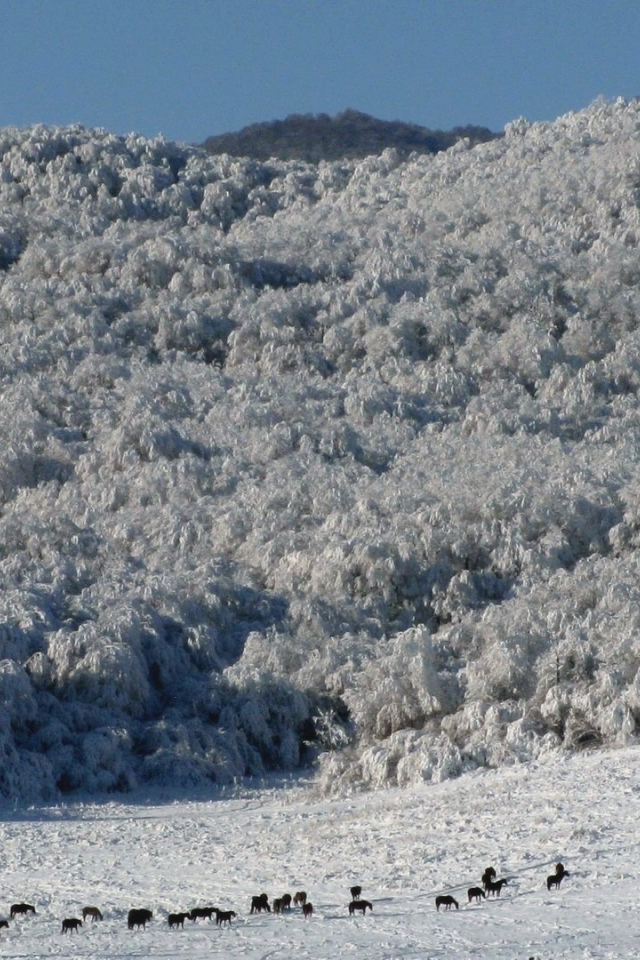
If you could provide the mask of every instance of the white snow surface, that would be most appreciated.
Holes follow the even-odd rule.
[[[88,957],[118,960],[129,958],[212,958],[332,958],[486,960],[638,957],[640,950],[640,913],[636,910],[640,805],[640,750],[624,747],[618,751],[557,755],[532,763],[468,773],[454,781],[366,793],[340,799],[319,798],[305,782],[241,791],[224,799],[162,803],[157,799],[26,808],[5,817],[0,828],[3,908],[7,917],[11,900],[33,903],[37,915],[14,919],[0,934],[0,956],[13,958]],[[281,915],[249,915],[251,896],[265,891],[271,898],[305,889],[314,907],[313,917],[305,920],[296,908]],[[169,931],[166,914],[208,904],[238,912],[228,929],[203,919]],[[509,881],[500,897],[468,905],[467,892],[490,864]],[[61,919],[80,915],[84,904],[99,905],[105,920],[86,924],[78,934],[61,935]],[[348,916],[349,887],[358,883],[374,909],[364,917]],[[151,908],[154,917],[145,930],[127,930],[126,915],[130,907]],[[569,873],[558,890],[547,891],[545,879],[561,860]],[[435,896],[450,893],[460,902],[459,910],[435,911]]]

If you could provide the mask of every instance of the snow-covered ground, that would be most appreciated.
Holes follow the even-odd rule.
[[[623,958],[640,956],[640,913],[636,910],[640,811],[640,750],[629,748],[554,757],[533,764],[476,773],[443,783],[328,800],[315,797],[309,784],[270,787],[219,800],[76,804],[18,810],[6,815],[0,828],[3,911],[7,917],[12,901],[34,903],[37,915],[16,919],[0,935],[0,957],[190,958],[231,957],[262,958],[466,958]],[[249,915],[251,896],[266,891],[271,898],[306,889],[316,912],[306,921],[297,909],[283,915]],[[167,913],[207,905],[236,910],[237,917],[229,929],[203,919],[169,931]],[[467,892],[489,864],[510,881],[499,899],[468,905]],[[105,920],[87,925],[77,934],[61,935],[61,919],[80,915],[84,904],[99,905]],[[349,887],[359,882],[374,912],[354,919],[348,915]],[[125,918],[130,907],[150,907],[155,915],[146,930],[129,932]],[[571,874],[557,891],[547,892],[545,879],[560,859]],[[437,913],[433,899],[444,892],[455,896],[461,909]]]

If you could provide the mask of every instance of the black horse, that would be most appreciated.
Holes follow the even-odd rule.
[[[212,920],[213,915],[216,911],[216,907],[199,907],[191,910],[188,916],[192,921],[196,921],[198,918],[202,918]]]
[[[190,918],[190,914],[186,912],[181,912],[179,913],[172,913],[168,915],[167,921],[170,929],[172,929],[174,926],[184,928],[184,923],[185,919]]]
[[[263,910],[269,913],[272,911],[268,901],[268,895],[264,893],[253,897],[252,898],[250,913],[252,914],[256,912],[261,913]]]
[[[559,888],[563,878],[571,875],[565,869],[562,863],[556,864],[556,869],[555,873],[547,877],[546,884],[549,892],[553,887],[557,889]]]
[[[468,889],[468,900],[469,904],[473,899],[477,902],[484,898],[486,899],[486,895],[484,891],[481,887],[472,887]]]
[[[35,907],[32,905],[24,903],[18,903],[12,905],[10,909],[10,915],[12,919],[17,915],[31,913],[35,914],[36,912]]]
[[[138,930],[141,926],[146,930],[146,923],[150,921],[153,915],[151,910],[142,908],[140,909],[131,909],[128,914],[128,929],[132,930],[135,926]]]
[[[437,911],[439,912],[440,906],[444,906],[445,910],[450,910],[453,905],[457,909],[459,909],[459,905],[453,896],[447,895],[444,895],[436,897],[435,902]]]

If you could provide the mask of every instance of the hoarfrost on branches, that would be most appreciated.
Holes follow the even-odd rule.
[[[516,119],[501,140],[403,161],[392,151],[365,160],[318,164],[215,157],[168,141],[73,127],[0,130],[0,421],[4,453],[0,467],[0,735],[4,797],[54,797],[60,790],[122,791],[150,781],[189,787],[318,761],[323,790],[441,778],[475,767],[531,759],[547,751],[626,743],[636,737],[640,720],[639,469],[640,326],[638,102],[601,102],[543,125]]]

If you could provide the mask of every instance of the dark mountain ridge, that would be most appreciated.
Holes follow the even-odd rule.
[[[380,154],[387,148],[393,148],[406,157],[412,153],[433,154],[447,149],[459,140],[466,138],[473,144],[489,141],[501,136],[485,127],[469,125],[447,131],[433,130],[414,124],[397,121],[384,121],[349,108],[334,117],[324,114],[291,114],[286,119],[252,124],[239,131],[206,138],[202,146],[211,154],[224,154],[249,157],[263,161],[275,157],[284,160],[300,160],[316,163],[322,160],[357,159]]]

